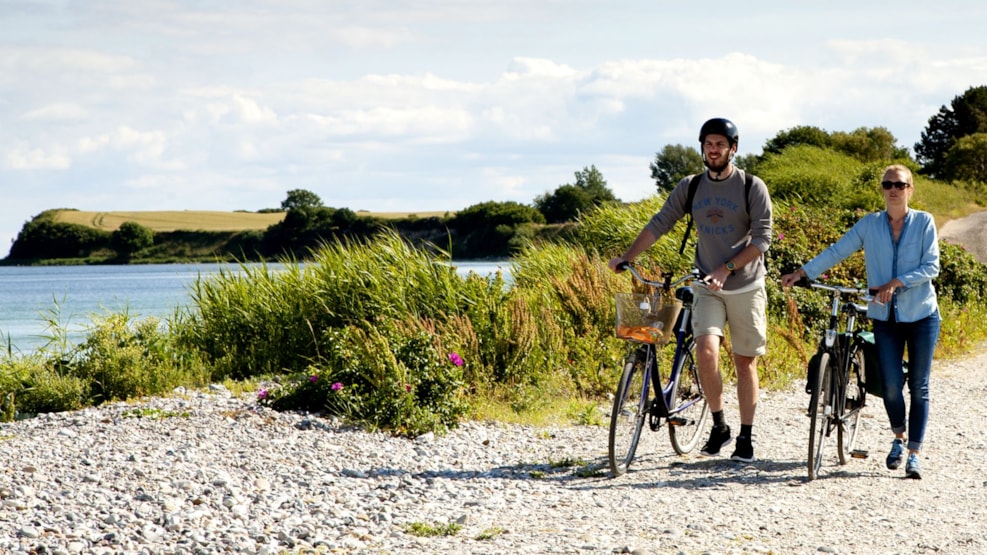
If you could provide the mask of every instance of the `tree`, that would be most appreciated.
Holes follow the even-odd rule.
[[[535,207],[549,223],[558,223],[575,220],[584,210],[609,202],[614,202],[618,200],[607,186],[601,172],[594,166],[575,172],[576,184],[565,184],[558,187],[554,192],[541,195],[534,200]]]
[[[476,204],[459,211],[450,219],[449,225],[453,228],[464,232],[481,227],[502,225],[515,226],[526,223],[546,223],[543,215],[536,209],[513,201],[501,202],[488,201]]]
[[[704,167],[702,157],[699,151],[695,148],[678,144],[664,146],[662,151],[656,154],[655,161],[650,164],[651,176],[655,181],[658,191],[670,191],[686,176],[702,172]]]
[[[137,252],[153,245],[154,236],[154,232],[150,229],[134,221],[125,221],[118,228],[111,233],[110,240],[111,245],[121,257],[128,258]]]
[[[302,189],[297,189],[288,191],[286,199],[282,201],[281,206],[283,210],[288,211],[301,208],[318,208],[323,206],[322,201],[318,195],[310,191]]]
[[[606,202],[613,202],[618,200],[607,186],[607,183],[602,174],[594,165],[589,168],[585,168],[581,171],[574,172],[576,180],[575,186],[586,192],[595,206]]]
[[[535,205],[548,223],[561,223],[575,219],[580,213],[593,205],[590,195],[585,190],[569,184],[558,187],[553,193],[539,196],[535,200]]]
[[[922,173],[938,179],[949,180],[953,178],[946,166],[946,154],[960,138],[977,133],[987,133],[987,86],[971,87],[962,95],[955,97],[948,108],[944,104],[935,116],[931,117],[925,130],[921,135],[921,141],[914,145],[917,160],[922,166]]]
[[[796,126],[785,131],[779,132],[774,138],[767,141],[763,149],[764,154],[779,154],[787,147],[795,145],[806,145],[824,148],[828,148],[832,146],[832,138],[828,132],[820,128],[812,126]]]
[[[737,155],[733,161],[734,165],[748,173],[758,175],[758,167],[764,158],[756,154],[748,154],[746,155]]]
[[[976,133],[959,138],[946,154],[943,163],[944,170],[952,179],[961,180],[982,184],[987,183],[987,133]]]
[[[453,231],[455,242],[454,250],[477,258],[510,256],[511,241],[522,227],[532,224],[545,224],[545,218],[536,208],[511,201],[505,202],[488,201],[468,207],[456,213],[449,221],[449,228]]]
[[[883,127],[868,128],[862,127],[850,133],[840,132],[833,132],[830,137],[833,148],[864,162],[876,161],[889,162],[896,159],[909,158],[907,149],[896,145],[896,139],[890,131]]]
[[[107,246],[110,234],[105,231],[83,225],[54,221],[54,211],[45,211],[26,223],[11,246],[8,259],[76,258],[88,256],[95,250]]]

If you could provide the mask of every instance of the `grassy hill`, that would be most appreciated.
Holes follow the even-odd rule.
[[[247,212],[197,211],[193,210],[175,211],[115,211],[105,212],[70,210],[53,210],[55,221],[83,225],[110,232],[118,229],[121,224],[127,221],[135,222],[156,232],[183,231],[236,231],[263,230],[283,220],[285,212],[267,212],[263,213]],[[414,216],[425,218],[434,216],[440,217],[450,213],[440,211],[416,213],[406,212],[379,212],[359,211],[358,215],[387,219],[396,219]]]
[[[89,264],[112,263],[157,263],[224,260],[231,261],[270,259],[288,254],[303,256],[324,237],[359,238],[380,228],[382,223],[410,239],[429,242],[447,238],[448,229],[438,221],[446,221],[453,213],[436,211],[424,213],[359,211],[355,220],[344,217],[333,223],[336,209],[326,208],[309,222],[293,219],[286,227],[282,227],[288,212],[266,210],[262,212],[186,210],[144,211],[85,211],[65,208],[47,210],[26,223],[6,258],[0,264]],[[153,244],[121,255],[112,236],[128,221],[153,231]]]
[[[122,223],[129,221],[135,222],[156,232],[180,231],[233,231],[262,230],[283,220],[285,212],[258,213],[246,212],[197,211],[121,211],[105,212],[66,210],[56,210],[54,216],[55,221],[83,225],[111,232],[119,228]]]

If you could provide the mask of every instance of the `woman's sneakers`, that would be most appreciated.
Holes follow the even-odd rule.
[[[891,450],[887,456],[886,465],[888,469],[894,470],[899,468],[905,459],[905,446],[903,440],[896,438],[893,442]],[[916,453],[911,453],[907,455],[907,460],[905,464],[905,472],[906,478],[917,479],[921,479],[920,461]]]
[[[886,465],[888,469],[894,470],[899,468],[904,459],[905,449],[904,442],[900,439],[896,438],[893,442],[892,447],[886,459]]]
[[[920,462],[917,454],[913,453],[908,455],[905,469],[906,477],[913,479],[921,479]]]

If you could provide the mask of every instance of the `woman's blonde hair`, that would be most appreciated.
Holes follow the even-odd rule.
[[[902,173],[905,177],[905,182],[914,187],[913,176],[911,171],[908,167],[901,164],[893,164],[886,167],[883,172],[882,176],[886,174],[890,171],[896,171]]]

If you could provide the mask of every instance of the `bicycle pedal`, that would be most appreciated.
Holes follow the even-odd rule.
[[[676,416],[667,417],[667,421],[670,426],[681,426],[686,425],[690,422],[688,420],[682,417]]]
[[[868,458],[869,454],[868,450],[857,449],[850,451],[850,457],[858,459],[864,459]]]

